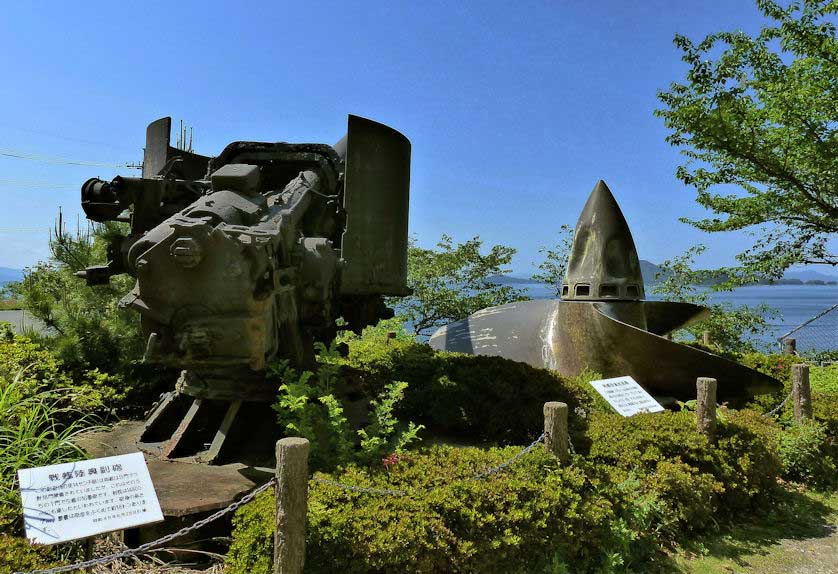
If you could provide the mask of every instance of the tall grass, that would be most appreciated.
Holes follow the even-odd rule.
[[[0,374],[0,523],[16,522],[19,518],[20,499],[17,492],[16,477],[18,469],[73,461],[83,458],[84,454],[76,442],[79,434],[90,429],[92,419],[72,407],[72,396],[67,389],[52,389],[35,386],[24,378],[25,368],[12,378]]]

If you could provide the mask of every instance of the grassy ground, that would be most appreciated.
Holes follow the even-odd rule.
[[[714,574],[718,573],[741,574],[813,574],[838,572],[838,492],[822,493],[803,492],[790,486],[786,488],[776,504],[770,508],[762,509],[758,516],[740,525],[700,538],[671,555],[671,571],[681,574]]]
[[[20,304],[16,301],[12,300],[0,300],[0,311],[5,310],[18,310],[22,308]]]

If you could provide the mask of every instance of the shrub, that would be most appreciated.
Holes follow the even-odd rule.
[[[54,552],[49,547],[37,546],[20,537],[0,534],[0,572],[26,571],[53,567],[57,565],[52,556]]]
[[[610,524],[615,508],[590,484],[612,485],[610,478],[591,478],[608,470],[584,465],[560,468],[554,458],[537,448],[501,474],[481,480],[467,480],[477,472],[511,457],[519,449],[510,447],[490,449],[435,447],[411,454],[386,470],[371,471],[352,466],[338,473],[333,479],[360,486],[409,490],[409,496],[385,496],[347,491],[316,482],[310,483],[306,572],[387,573],[402,571],[414,573],[524,573],[541,571],[550,562],[564,561],[579,564],[596,565],[602,563],[612,536]],[[228,556],[227,573],[235,574],[270,573],[274,520],[273,496],[268,493],[239,510],[234,520],[234,541]]]
[[[387,384],[377,397],[361,403],[362,413],[355,409],[355,420],[350,422],[345,413],[347,407],[352,406],[348,396],[338,394],[336,388],[340,382],[337,346],[317,344],[319,368],[316,373],[310,371],[298,372],[283,360],[270,366],[271,377],[280,383],[278,401],[274,406],[279,422],[289,435],[307,438],[311,444],[310,458],[314,468],[326,470],[353,462],[369,464],[389,454],[400,453],[411,443],[417,440],[422,426],[413,423],[401,424],[393,412],[403,397],[408,383],[397,381]]]
[[[810,384],[813,392],[821,392],[838,394],[838,363],[825,366],[810,366]]]
[[[789,381],[791,376],[791,366],[802,361],[799,357],[777,353],[767,354],[755,352],[740,354],[739,362],[745,366],[756,370],[779,380],[785,383]]]
[[[694,414],[687,412],[667,412],[622,418],[617,415],[596,415],[591,422],[590,432],[592,441],[590,455],[594,460],[651,477],[644,487],[660,494],[672,515],[679,518],[679,528],[692,528],[691,513],[698,512],[697,519],[703,511],[692,507],[696,502],[691,493],[701,493],[704,508],[727,512],[747,506],[757,496],[771,489],[780,471],[780,464],[777,453],[775,423],[754,411],[730,411],[722,409],[717,434],[717,444],[713,445],[697,431]],[[672,497],[678,493],[688,496],[686,500]],[[700,519],[697,526],[704,525]]]
[[[403,332],[397,323],[390,321],[365,329],[362,336],[346,336],[343,341],[348,347],[347,357],[341,361],[345,375],[370,398],[378,395],[391,381],[403,381],[408,383],[404,398],[395,413],[398,417],[425,425],[429,432],[477,443],[496,442],[503,444],[525,443],[537,437],[543,427],[542,408],[544,402],[558,400],[568,403],[571,412],[591,410],[594,401],[582,381],[568,380],[551,371],[497,357],[478,356],[434,351],[428,346],[417,342]],[[583,442],[586,418],[574,415],[570,420],[570,429],[574,442]],[[396,338],[390,338],[387,332],[397,332]]]
[[[838,392],[812,391],[812,406],[814,419],[822,423],[826,429],[826,434],[832,444],[838,446]],[[787,410],[791,410],[792,406],[786,406]]]
[[[835,482],[836,468],[835,460],[830,452],[830,441],[827,435],[827,426],[819,421],[807,421],[803,424],[791,426],[780,434],[779,445],[779,453],[783,464],[784,476],[789,479],[800,481],[819,486],[829,485]]]

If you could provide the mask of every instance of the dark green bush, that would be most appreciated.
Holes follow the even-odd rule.
[[[803,424],[790,426],[781,433],[779,439],[779,452],[783,465],[784,477],[816,486],[823,486],[833,484],[836,479],[836,464],[831,451],[831,441],[827,434],[827,426],[823,423],[816,421],[808,421]]]
[[[377,396],[391,381],[406,381],[408,387],[397,411],[399,418],[425,425],[429,432],[476,443],[495,442],[506,444],[524,443],[537,437],[543,426],[542,408],[545,401],[566,401],[572,414],[578,409],[589,412],[593,403],[589,391],[579,382],[566,379],[553,372],[501,358],[438,352],[400,332],[394,323],[384,322],[378,326],[366,329],[361,337],[350,337],[345,341],[348,345],[348,355],[343,361],[346,376],[369,397]],[[570,416],[571,433],[574,439],[583,442],[586,419],[581,416]],[[388,332],[397,331],[396,338],[388,338]]]
[[[767,354],[755,352],[740,354],[738,361],[745,366],[751,368],[775,378],[785,383],[790,380],[792,364],[801,362],[801,358],[795,356],[775,353]]]
[[[777,452],[775,423],[755,411],[730,411],[723,408],[718,427],[717,445],[711,445],[707,439],[697,432],[695,416],[688,412],[668,412],[623,418],[617,415],[596,415],[591,422],[590,431],[592,443],[590,456],[593,460],[649,476],[644,487],[659,493],[673,516],[679,517],[679,528],[686,529],[703,526],[712,515],[701,516],[704,510],[693,508],[699,501],[691,497],[696,493],[704,508],[725,513],[748,506],[755,497],[770,490],[780,472],[780,463]],[[680,493],[688,498],[683,499],[672,496]]]
[[[26,540],[19,537],[0,534],[0,572],[5,572],[23,571],[53,567],[57,565],[52,555],[53,553],[49,547],[32,545]]]
[[[558,561],[595,567],[607,559],[614,536],[612,529],[615,507],[595,485],[614,485],[614,480],[600,475],[608,470],[584,465],[560,468],[554,458],[538,448],[503,473],[480,481],[468,480],[474,474],[515,454],[518,448],[490,449],[435,447],[402,459],[388,471],[369,471],[352,466],[332,478],[358,486],[402,489],[410,492],[409,496],[386,496],[350,492],[315,482],[310,483],[306,572],[319,573],[519,573],[542,572],[545,564]],[[228,556],[227,571],[232,574],[269,573],[274,520],[273,498],[268,494],[240,510],[234,520],[234,541]]]
[[[826,426],[826,434],[832,444],[838,446],[838,392],[825,392],[823,391],[817,392],[812,391],[812,405],[814,418]],[[787,410],[791,410],[792,406],[787,406]]]

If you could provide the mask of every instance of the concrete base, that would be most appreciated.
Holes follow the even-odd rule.
[[[144,452],[150,474],[165,517],[185,517],[207,513],[227,506],[254,488],[268,481],[273,475],[273,468],[253,468],[240,463],[215,466],[201,464],[189,459],[162,460],[153,452]],[[87,433],[80,441],[83,449],[93,458],[140,452],[137,443],[144,427],[144,421],[122,421],[107,431]],[[161,524],[150,527],[159,529]]]

